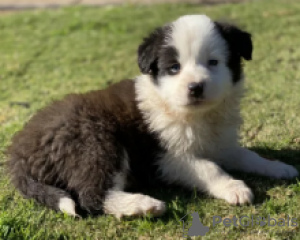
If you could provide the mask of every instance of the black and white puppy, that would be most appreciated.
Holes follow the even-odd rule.
[[[251,60],[252,54],[252,43],[250,34],[231,25],[215,22],[203,15],[182,16],[175,21],[157,29],[146,38],[138,48],[138,62],[142,75],[133,80],[125,80],[113,85],[106,89],[82,94],[69,95],[61,101],[56,102],[37,113],[14,138],[9,149],[9,168],[13,184],[27,197],[32,198],[54,209],[63,211],[71,215],[76,215],[75,206],[94,214],[102,212],[120,217],[146,214],[161,215],[165,210],[165,203],[145,195],[126,192],[130,179],[134,179],[142,186],[156,179],[169,183],[178,183],[190,189],[195,187],[217,198],[223,199],[232,204],[250,203],[253,199],[253,194],[243,181],[234,179],[221,168],[255,173],[276,178],[292,178],[298,175],[298,171],[293,167],[278,161],[270,161],[259,156],[255,153],[238,145],[238,129],[241,122],[239,107],[240,100],[243,93],[243,82],[242,59]]]

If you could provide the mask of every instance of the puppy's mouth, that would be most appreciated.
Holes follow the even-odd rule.
[[[208,102],[203,99],[193,99],[195,100],[190,100],[189,103],[186,104],[187,107],[195,107],[200,106],[206,104],[208,104],[206,103]]]

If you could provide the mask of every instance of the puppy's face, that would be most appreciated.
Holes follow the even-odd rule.
[[[145,74],[149,74],[160,95],[167,104],[175,108],[194,110],[207,109],[223,100],[242,77],[241,57],[250,61],[252,53],[251,35],[233,26],[214,22],[204,15],[191,15],[189,16],[183,16],[174,22],[156,30],[140,45],[138,52],[138,60],[141,71]]]

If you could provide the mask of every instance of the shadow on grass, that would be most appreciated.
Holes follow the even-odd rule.
[[[249,149],[257,153],[263,157],[270,159],[276,159],[285,162],[285,163],[295,165],[300,164],[300,150],[298,149],[292,149],[286,148],[278,150],[276,150],[268,148],[256,147],[254,147]]]
[[[277,179],[261,176],[254,174],[247,174],[239,172],[232,175],[238,176],[247,183],[249,187],[253,190],[255,197],[254,204],[261,204],[271,197],[267,196],[267,191],[274,187],[281,186],[285,186],[297,183],[297,178],[287,180],[285,179]],[[295,167],[300,171],[300,150],[294,149],[288,149],[288,148],[277,150],[266,148],[258,147],[254,147],[249,149],[257,153],[261,156],[268,159],[273,160],[279,160],[287,164],[293,165]]]

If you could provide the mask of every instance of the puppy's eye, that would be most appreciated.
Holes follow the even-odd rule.
[[[179,73],[181,67],[179,63],[174,63],[176,64],[170,65],[172,66],[168,68],[168,71],[170,75],[174,75],[178,73]]]
[[[208,61],[208,65],[210,66],[214,66],[218,65],[218,60],[212,59]]]

